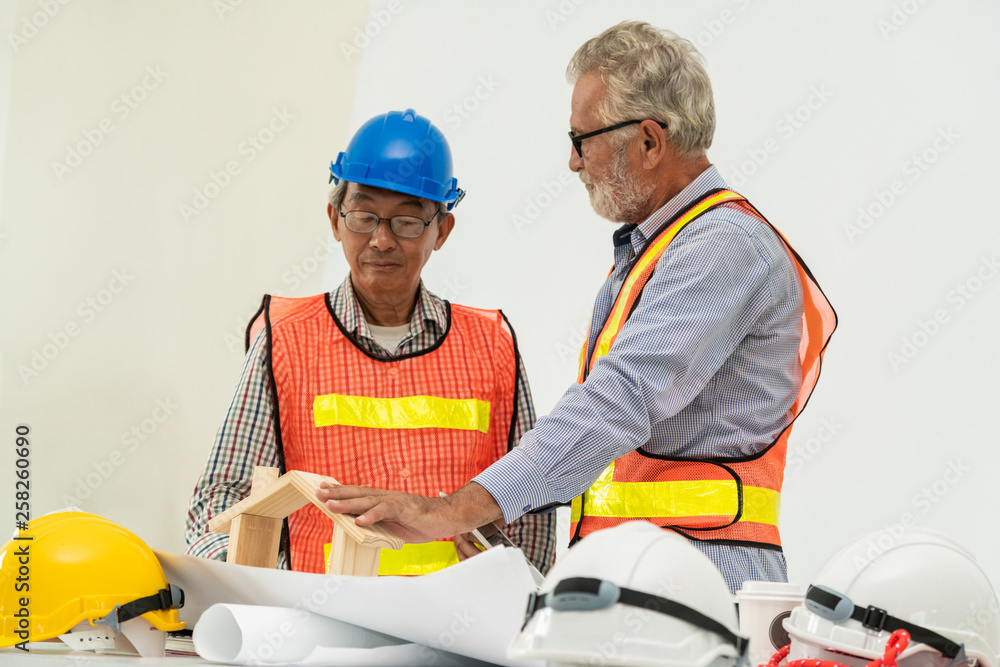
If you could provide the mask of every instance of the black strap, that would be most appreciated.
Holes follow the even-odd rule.
[[[511,451],[518,443],[515,436],[518,414],[518,399],[521,382],[520,363],[520,358],[516,334],[506,315],[500,310],[499,312],[507,326],[511,335],[513,344],[515,372],[512,416],[508,434],[508,443],[507,452]]]
[[[902,629],[909,633],[912,641],[925,644],[937,650],[947,658],[954,659],[962,649],[961,645],[927,628],[913,624],[891,615],[885,610],[871,605],[865,608],[854,604],[851,618],[860,622],[863,627],[880,632],[884,630],[891,632]],[[814,586],[810,586],[807,591],[806,598],[831,609],[835,607],[840,598]]]
[[[925,644],[934,648],[949,658],[955,658],[961,649],[960,645],[929,629],[908,622],[888,614],[885,610],[870,605],[865,608],[855,605],[851,618],[860,621],[864,627],[880,632],[884,630],[891,632],[902,629],[909,633],[913,641]]]
[[[122,623],[152,611],[174,609],[173,596],[169,587],[160,590],[155,594],[134,600],[126,604],[121,605],[118,609],[118,624]],[[177,608],[184,605],[184,595],[182,590],[178,588],[180,598]]]
[[[722,624],[694,609],[676,601],[638,591],[622,588],[620,602],[632,606],[650,609],[682,620],[721,636],[726,642],[734,646],[741,654],[745,652],[747,640],[731,631]]]
[[[658,612],[684,621],[722,637],[727,643],[735,647],[742,657],[747,651],[748,639],[734,633],[721,623],[682,603],[644,592],[617,586],[618,598],[592,609],[599,609],[618,603]],[[579,593],[597,599],[603,580],[579,577],[562,580],[551,592],[557,595]],[[532,593],[529,597],[524,624],[538,611],[548,606],[548,594],[538,594]]]

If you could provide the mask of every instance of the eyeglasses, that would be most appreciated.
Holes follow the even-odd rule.
[[[574,135],[572,131],[568,133],[574,148],[579,157],[583,158],[582,151],[582,142],[583,140],[597,135],[615,130],[634,124],[643,122],[647,119],[636,119],[627,121],[606,127],[587,133],[578,135]],[[665,129],[669,126],[665,123],[657,121],[652,121],[658,123],[660,127]]]
[[[390,218],[382,218],[374,213],[360,210],[355,210],[344,212],[338,209],[338,214],[344,218],[346,227],[353,232],[365,234],[374,232],[382,220],[387,220],[393,233],[397,236],[403,238],[415,238],[420,237],[441,211],[439,210],[427,221],[415,216],[404,215],[394,216]]]

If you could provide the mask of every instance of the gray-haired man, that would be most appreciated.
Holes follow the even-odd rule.
[[[572,538],[631,520],[645,520],[687,536],[716,563],[734,593],[746,579],[784,581],[787,571],[776,524],[789,428],[814,387],[823,351],[836,322],[835,314],[797,254],[744,198],[729,190],[707,155],[716,122],[711,84],[692,43],[643,22],[625,22],[586,42],[571,59],[566,76],[572,83],[570,168],[580,175],[596,213],[621,225],[613,234],[615,266],[596,299],[579,382],[569,388],[548,416],[542,417],[516,448],[447,500],[432,500],[357,487],[341,487],[318,492],[332,510],[359,514],[359,526],[383,520],[406,539],[417,541],[459,533],[502,516],[508,521],[530,510],[574,499]],[[471,546],[458,539],[461,554],[473,555]]]

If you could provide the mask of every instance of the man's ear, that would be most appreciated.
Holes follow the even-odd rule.
[[[656,121],[643,121],[639,128],[639,135],[642,140],[642,158],[643,166],[647,168],[654,168],[667,156],[669,139],[664,129]]]
[[[339,217],[336,211],[334,211],[332,204],[328,204],[328,217],[330,218],[333,234],[335,238],[339,243],[340,240]]]
[[[441,248],[450,234],[454,226],[455,219],[453,214],[449,213],[439,222],[438,235],[434,247],[435,252]]]

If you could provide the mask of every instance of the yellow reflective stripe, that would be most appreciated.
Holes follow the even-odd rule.
[[[402,550],[380,549],[378,575],[422,575],[437,571],[458,563],[458,556],[452,541],[437,541],[428,543],[416,544],[404,544]],[[331,543],[325,543],[323,547],[327,574],[329,571],[329,563],[331,548]]]
[[[438,541],[429,543],[415,544],[405,544],[401,550],[394,550],[382,549],[380,553],[379,575],[419,575],[426,574],[446,568],[459,562],[454,543],[450,541]]]
[[[741,196],[731,191],[723,191],[704,200],[690,210],[663,233],[656,240],[643,254],[630,272],[621,289],[614,308],[604,328],[603,334],[595,347],[592,362],[607,354],[610,349],[612,340],[619,330],[626,315],[628,297],[643,271],[651,264],[657,262],[667,246],[681,229],[709,208],[722,202],[743,199]]]
[[[603,471],[589,491],[598,485],[606,483],[611,483],[615,467],[615,461],[612,461],[604,471]],[[581,510],[581,497],[577,496],[571,500],[571,514],[570,521],[573,522],[579,521]],[[588,508],[591,506],[588,502]]]
[[[581,497],[577,496],[572,499],[571,504],[571,515],[570,519],[571,523],[579,522],[581,514]]]
[[[581,384],[584,380],[584,373],[587,361],[586,355],[589,339],[589,326],[588,328],[587,335],[584,339],[579,353],[578,366],[578,377],[577,382]]]
[[[388,429],[441,428],[464,430],[476,430],[486,434],[489,429],[490,402],[473,399],[452,399],[430,396],[412,396],[390,399],[332,394],[315,396],[313,408],[315,427],[338,425]]]
[[[587,516],[618,518],[672,518],[710,516],[734,516],[736,512],[736,482],[732,480],[684,480],[679,481],[627,482],[597,482],[587,490],[584,510]],[[750,521],[777,526],[780,512],[780,492],[763,487],[743,486],[743,513],[740,521]],[[579,514],[578,500],[573,508],[576,518]]]

